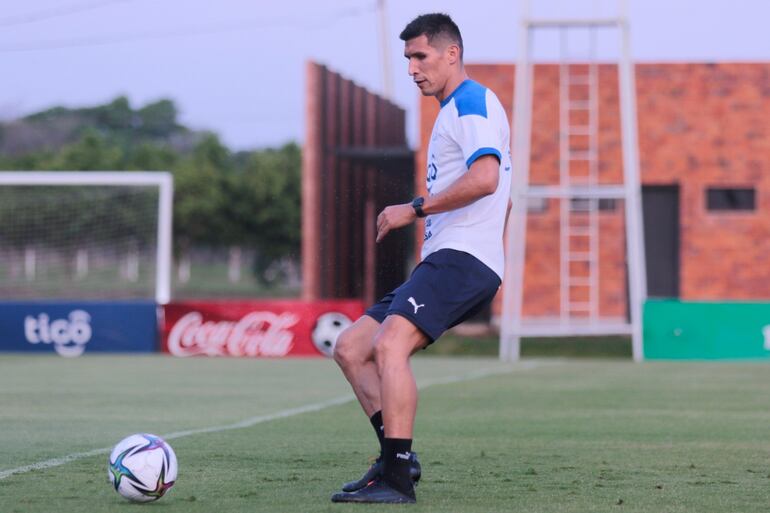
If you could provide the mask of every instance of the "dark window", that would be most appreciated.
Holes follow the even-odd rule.
[[[587,212],[591,210],[592,201],[596,203],[597,199],[583,198],[571,198],[570,203],[571,212]],[[617,200],[613,198],[600,198],[598,201],[598,211],[615,211],[617,204]]]
[[[599,200],[599,211],[615,211],[617,206],[617,199],[613,198],[603,198]]]
[[[756,194],[754,188],[708,188],[706,192],[707,209],[710,211],[751,211],[756,210]]]

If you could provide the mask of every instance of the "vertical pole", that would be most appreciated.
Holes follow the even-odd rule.
[[[570,190],[571,185],[570,138],[569,126],[570,122],[570,102],[571,98],[570,67],[568,52],[568,35],[565,28],[561,27],[559,31],[560,60],[559,67],[559,188]],[[570,304],[571,298],[570,278],[571,274],[570,261],[571,243],[570,239],[571,207],[571,198],[566,196],[558,199],[559,209],[559,291],[560,305],[559,324],[567,325],[571,312]]]
[[[354,160],[352,164],[353,181],[351,217],[350,223],[353,228],[352,237],[351,267],[350,271],[355,284],[353,296],[364,298],[364,290],[365,268],[364,264],[366,247],[365,230],[365,204],[367,200],[367,167],[359,161]],[[367,140],[364,131],[366,116],[364,90],[359,86],[353,84],[353,103],[352,146],[363,146]]]
[[[630,55],[629,26],[624,12],[619,27],[621,34],[622,53],[619,65],[619,90],[621,109],[621,121],[623,156],[624,184],[626,195],[625,208],[627,231],[627,246],[629,282],[629,294],[632,331],[632,341],[633,359],[638,362],[643,360],[642,318],[644,301],[646,297],[646,277],[644,245],[642,226],[641,194],[638,151],[635,77]]]
[[[378,0],[377,4],[379,21],[381,58],[382,64],[383,96],[388,100],[392,100],[393,96],[393,82],[390,61],[389,40],[386,5],[386,0]]]
[[[173,179],[169,173],[164,173],[161,177],[159,192],[158,243],[156,269],[157,269],[156,282],[156,303],[161,304],[167,304],[171,298],[172,237],[173,197]]]
[[[588,83],[589,111],[589,182],[591,188],[599,186],[599,79],[599,69],[597,51],[597,32],[596,27],[590,28]],[[599,206],[600,198],[589,199],[590,204],[589,235],[590,254],[589,271],[589,289],[590,323],[598,326],[601,306],[599,289],[600,285],[599,275],[601,270],[599,241],[600,233]]]
[[[377,291],[377,257],[376,232],[377,204],[382,193],[379,189],[379,170],[369,163],[366,168],[366,200],[364,209],[364,299],[367,304],[373,304]],[[365,123],[365,145],[370,148],[376,146],[378,134],[377,125],[380,113],[378,109],[377,96],[365,91],[366,118]]]
[[[320,282],[319,278],[321,242],[320,233],[320,171],[322,163],[322,99],[324,83],[323,77],[325,70],[315,62],[306,62],[306,75],[305,140],[302,153],[302,234],[301,238],[302,244],[301,254],[302,262],[302,299],[306,301],[317,300],[320,295]]]
[[[348,217],[351,211],[351,200],[357,192],[351,190],[352,179],[351,174],[351,159],[341,158],[339,162],[339,185],[337,189],[337,203],[336,228],[338,240],[337,247],[340,255],[345,255],[348,259],[352,254],[350,245],[351,223]],[[352,90],[353,82],[343,79],[340,85],[340,119],[339,130],[340,134],[338,139],[342,147],[353,146],[351,121],[352,103],[353,97]],[[338,271],[338,278],[337,282],[338,290],[337,297],[352,297],[351,283],[353,270],[351,265],[344,265]]]
[[[24,255],[24,263],[25,277],[27,281],[34,281],[36,274],[36,250],[31,247],[26,247]]]
[[[501,320],[500,359],[504,361],[517,361],[520,356],[520,343],[526,236],[527,199],[525,193],[529,178],[530,143],[532,96],[532,69],[529,57],[529,49],[530,35],[528,17],[528,0],[522,0],[522,18],[519,29],[519,54],[515,72],[513,145],[513,175],[511,185],[512,210],[507,230],[506,257],[506,272],[503,293],[503,313]]]
[[[363,297],[366,304],[370,305],[374,303],[376,295],[376,248],[375,244],[376,232],[376,218],[377,214],[376,210],[374,192],[371,188],[375,185],[372,182],[376,174],[372,170],[367,169],[366,174],[368,178],[367,185],[369,188],[365,202],[364,213],[364,234],[365,238],[364,249],[364,272]]]
[[[343,264],[337,260],[338,250],[338,227],[334,220],[339,218],[338,214],[339,210],[337,199],[339,176],[339,160],[336,155],[336,149],[339,145],[340,123],[340,85],[343,78],[337,73],[326,70],[326,88],[324,96],[323,133],[321,140],[324,146],[323,153],[323,168],[319,169],[321,204],[319,219],[329,219],[323,226],[318,225],[321,236],[320,287],[320,298],[338,298],[339,276],[342,272]]]

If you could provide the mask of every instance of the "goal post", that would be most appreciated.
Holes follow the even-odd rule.
[[[0,214],[0,250],[15,245],[15,257],[8,267],[24,268],[24,277],[29,283],[35,279],[35,251],[22,249],[27,236],[29,244],[40,243],[35,240],[36,234],[50,234],[46,249],[50,254],[58,251],[57,244],[68,244],[69,240],[53,240],[57,230],[70,237],[81,237],[85,241],[89,236],[88,230],[110,233],[110,239],[105,239],[101,246],[114,244],[115,237],[128,236],[137,233],[152,240],[148,247],[154,249],[154,275],[152,295],[158,304],[167,304],[171,297],[173,181],[170,172],[126,171],[10,171],[0,173],[0,192],[6,194],[5,209]],[[78,190],[85,192],[83,197],[70,194],[64,199],[72,203],[82,202],[82,208],[93,212],[80,215],[78,219],[65,218],[78,207],[71,204],[59,210],[55,190],[60,187],[71,191]],[[158,191],[143,197],[141,205],[156,212],[154,222],[146,223],[154,215],[147,211],[137,212],[135,206],[123,191],[142,191],[147,188]],[[24,225],[24,221],[34,217],[14,209],[28,209],[46,211],[48,216],[36,216],[34,229]],[[28,299],[23,284],[1,295],[11,299]],[[88,268],[87,253],[78,252],[73,260],[76,270]],[[127,261],[128,276],[135,276],[138,272],[139,261],[134,258]],[[95,208],[88,192],[100,189],[105,192],[99,195],[100,204]],[[23,196],[33,190],[39,192],[46,191],[46,195],[31,193],[32,199],[26,204]],[[123,212],[108,213],[112,204],[123,205]],[[115,218],[123,222],[112,229],[117,233],[107,232]],[[90,291],[78,291],[79,299],[98,299],[101,297],[81,297]],[[148,234],[148,227],[141,224],[157,224],[149,229],[153,234]],[[22,297],[11,297],[16,289]],[[44,287],[34,293],[46,294]],[[53,203],[50,205],[40,205],[40,201]],[[102,218],[97,217],[97,210],[102,214]],[[0,279],[0,283],[13,281]],[[48,281],[55,281],[49,276]]]

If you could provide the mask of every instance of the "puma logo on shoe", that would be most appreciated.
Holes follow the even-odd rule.
[[[407,452],[403,453],[398,453],[396,454],[396,458],[405,460],[409,460],[410,456],[410,452]]]
[[[420,308],[425,306],[425,304],[417,304],[415,299],[413,297],[409,297],[407,302],[411,303],[414,308],[414,314],[418,314],[417,313],[419,309]]]

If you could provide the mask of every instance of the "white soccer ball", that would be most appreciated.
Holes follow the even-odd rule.
[[[318,351],[328,357],[332,357],[337,338],[342,331],[353,323],[346,315],[336,312],[324,313],[317,319],[312,334],[312,340]]]
[[[120,441],[111,452],[108,463],[108,473],[110,481],[117,492],[125,498],[135,502],[148,502],[156,500],[163,496],[175,483],[177,476],[177,460],[173,449],[160,437],[149,434],[134,434]]]

